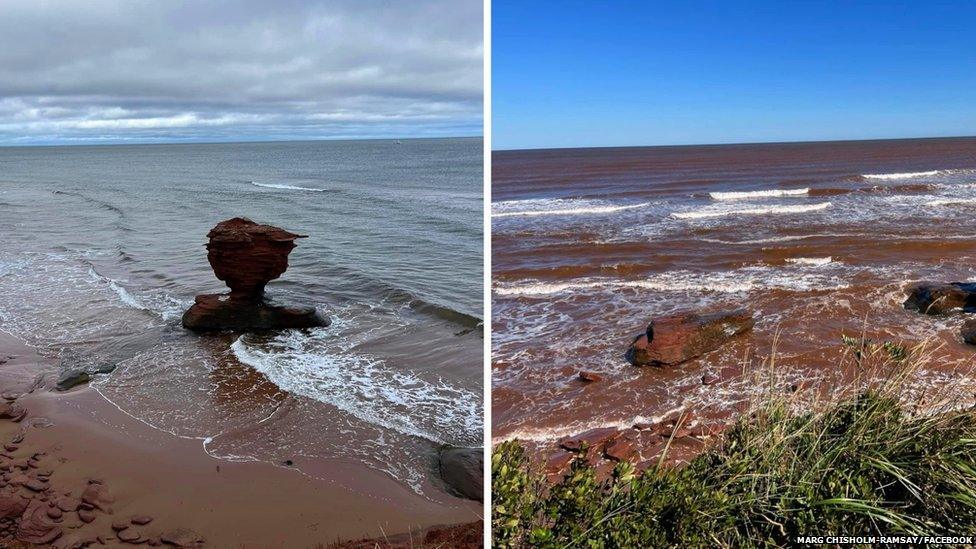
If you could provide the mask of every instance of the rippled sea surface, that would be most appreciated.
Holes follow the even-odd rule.
[[[494,153],[492,198],[493,362],[493,432],[496,440],[511,438],[545,441],[601,425],[628,426],[682,408],[709,409],[720,415],[732,414],[753,390],[741,369],[776,354],[777,374],[788,382],[809,383],[828,377],[840,358],[842,334],[913,344],[927,339],[938,357],[919,383],[970,386],[973,350],[958,339],[961,316],[927,317],[901,308],[906,284],[923,278],[948,281],[976,279],[976,240],[972,239],[976,200],[976,138],[684,147],[502,151]],[[680,311],[743,307],[752,309],[758,321],[754,332],[703,358],[675,368],[634,368],[622,359],[626,347],[654,316]],[[597,372],[604,381],[584,386],[574,378],[579,369]],[[700,380],[706,373],[722,380],[706,387]]]
[[[353,460],[381,470],[428,497],[443,497],[432,472],[436,447],[441,444],[479,445],[482,431],[482,139],[437,139],[431,140],[4,148],[0,150],[0,329],[26,341],[67,368],[107,362],[119,365],[112,374],[96,378],[95,388],[125,412],[176,435],[201,439],[210,453],[223,458],[285,462],[310,471],[319,460]],[[288,272],[267,287],[274,298],[315,305],[334,320],[329,328],[261,335],[192,336],[180,327],[180,317],[196,294],[227,290],[212,274],[206,258],[206,234],[215,223],[238,215],[308,235],[291,254]]]

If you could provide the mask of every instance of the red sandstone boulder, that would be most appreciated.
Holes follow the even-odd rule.
[[[210,294],[197,296],[194,304],[182,317],[184,327],[196,331],[237,330],[241,331],[326,326],[330,323],[312,307],[299,307],[280,305],[264,299],[264,290],[267,283],[281,276],[288,267],[288,256],[295,245],[294,240],[304,237],[270,225],[262,225],[245,218],[233,218],[217,224],[208,234],[208,259],[217,278],[224,281],[231,290],[227,295]]]
[[[690,313],[680,314],[653,320],[647,328],[646,332],[635,339],[626,353],[626,360],[637,366],[658,366],[679,364],[717,349],[735,336],[751,329],[755,322],[751,313],[743,309],[705,314]]]
[[[907,298],[903,305],[905,309],[914,310],[926,314],[937,315],[959,310],[970,312],[976,312],[976,283],[960,283],[920,282],[906,288]]]

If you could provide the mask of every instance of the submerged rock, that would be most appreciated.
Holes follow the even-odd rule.
[[[107,374],[113,372],[117,366],[114,362],[106,361],[98,357],[80,355],[70,351],[65,351],[60,358],[60,366],[61,372],[55,388],[60,391],[66,391],[76,386],[90,382],[93,376],[100,374]]]
[[[686,313],[655,319],[649,324],[645,333],[637,337],[625,354],[627,360],[637,366],[653,365],[658,366],[679,364],[717,349],[735,336],[751,329],[755,323],[751,313],[743,309],[704,314]]]
[[[225,295],[213,294],[197,296],[194,304],[184,315],[182,321],[185,328],[198,331],[239,330],[241,331],[326,326],[330,323],[312,307],[294,307],[274,303],[263,298],[266,283],[281,276],[288,267],[288,256],[295,245],[296,239],[305,237],[274,226],[258,224],[246,218],[234,218],[218,223],[208,234],[208,259],[217,278],[225,282],[230,289],[230,293]]]
[[[441,477],[445,482],[456,494],[469,499],[483,501],[483,483],[484,479],[483,470],[483,448],[455,448],[449,447],[441,450],[439,457],[439,468]]]
[[[976,312],[976,283],[947,283],[924,281],[912,285],[906,290],[907,298],[904,304],[904,308],[917,311],[925,314],[936,315],[957,311]]]

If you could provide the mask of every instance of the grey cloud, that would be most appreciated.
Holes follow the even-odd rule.
[[[482,5],[480,0],[355,1],[239,0],[192,1],[104,0],[0,0],[0,143],[125,140],[348,137],[481,134],[482,101]]]

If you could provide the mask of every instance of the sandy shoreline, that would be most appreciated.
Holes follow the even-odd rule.
[[[0,443],[24,438],[9,455],[15,459],[44,453],[36,458],[40,466],[26,471],[50,469],[50,487],[41,494],[53,501],[67,491],[77,498],[94,478],[112,494],[111,514],[96,512],[94,521],[85,524],[68,512],[57,526],[64,530],[55,545],[70,546],[70,541],[94,541],[98,535],[109,545],[120,544],[111,524],[132,516],[145,515],[154,519],[147,525],[129,527],[151,543],[167,532],[186,528],[206,540],[204,547],[313,547],[341,540],[384,536],[423,529],[435,525],[466,523],[482,519],[482,505],[476,502],[453,498],[447,506],[425,499],[385,475],[356,462],[323,462],[314,474],[336,481],[317,480],[290,468],[255,462],[231,462],[213,458],[205,452],[202,441],[179,438],[155,429],[123,413],[88,386],[65,393],[50,391],[51,375],[32,392],[28,392],[38,373],[54,368],[28,346],[0,332],[0,390],[6,394],[26,392],[13,403],[28,411],[23,421],[0,420]]]

